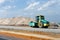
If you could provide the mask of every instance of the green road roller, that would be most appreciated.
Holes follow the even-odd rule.
[[[38,15],[40,16],[36,16],[35,20],[37,20],[35,22],[31,21],[30,23],[29,21],[29,25],[30,27],[39,28],[48,28],[49,24],[50,23],[46,20],[45,19],[43,15]]]

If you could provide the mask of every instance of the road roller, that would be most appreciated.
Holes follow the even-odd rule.
[[[29,26],[31,27],[38,28],[48,28],[49,26],[49,21],[45,20],[45,17],[42,15],[37,16],[35,18],[35,22],[33,21],[29,22]]]

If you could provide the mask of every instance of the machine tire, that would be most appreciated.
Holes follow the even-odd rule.
[[[40,26],[41,24],[41,28],[44,28],[43,24],[41,22]]]
[[[48,26],[44,26],[41,28],[48,28]]]

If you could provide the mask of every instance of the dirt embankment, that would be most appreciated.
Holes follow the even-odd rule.
[[[12,18],[0,18],[0,25],[6,25],[10,26],[8,25],[13,26],[28,26],[29,22],[34,20],[32,18],[24,17],[14,17]]]

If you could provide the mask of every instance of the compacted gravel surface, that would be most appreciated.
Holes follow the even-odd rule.
[[[26,27],[22,27],[10,26],[0,26],[0,29],[4,29],[15,30],[22,30],[33,31],[44,32],[48,32],[60,34],[60,29],[52,29],[40,28],[36,28]]]

